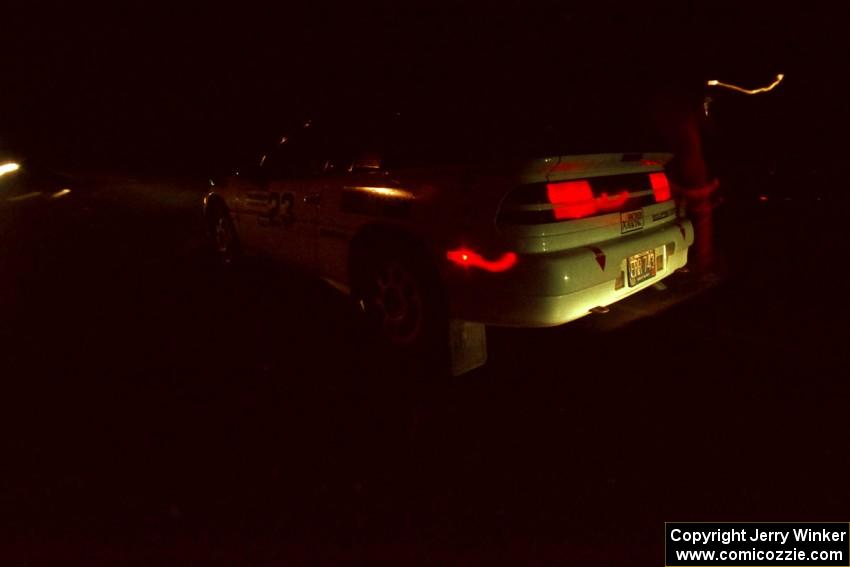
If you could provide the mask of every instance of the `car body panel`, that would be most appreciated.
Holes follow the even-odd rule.
[[[387,234],[404,234],[420,243],[432,260],[449,299],[452,317],[489,324],[517,326],[550,326],[565,323],[587,314],[591,308],[609,305],[658,282],[686,264],[688,248],[693,243],[693,230],[688,219],[679,218],[674,200],[648,204],[632,211],[643,214],[643,227],[625,235],[620,211],[572,220],[530,224],[507,224],[497,220],[505,195],[519,187],[556,181],[663,171],[670,154],[595,154],[576,156],[560,156],[474,165],[400,169],[391,172],[377,168],[357,171],[338,169],[313,178],[257,183],[234,176],[208,194],[222,198],[230,210],[241,242],[247,250],[287,261],[307,269],[345,291],[350,288],[351,243],[364,231],[378,226]],[[516,267],[499,274],[456,265],[446,259],[447,250],[466,245],[489,256],[509,252],[517,253]],[[629,256],[653,249],[662,267],[655,276],[635,286],[621,285]]]
[[[321,180],[308,179],[292,181],[273,181],[264,184],[242,183],[238,185],[238,206],[235,210],[240,241],[251,249],[274,258],[287,261],[303,268],[311,268],[315,264],[316,248],[316,230],[317,204],[310,201],[309,196],[322,191]]]
[[[689,221],[679,220],[624,237],[547,253],[519,254],[516,266],[508,272],[492,274],[470,270],[460,273],[455,270],[449,284],[453,301],[452,310],[459,318],[496,325],[542,327],[559,325],[587,315],[593,308],[607,306],[659,282],[687,263],[688,248],[693,242],[693,230]],[[655,250],[663,265],[656,276],[635,286],[629,286],[625,272],[628,257],[651,249]],[[617,289],[618,278],[623,284]]]

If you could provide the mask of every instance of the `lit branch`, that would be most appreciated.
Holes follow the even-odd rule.
[[[740,92],[745,94],[752,95],[771,91],[772,90],[781,83],[784,78],[784,74],[778,74],[775,81],[768,86],[755,89],[747,89],[734,85],[721,82],[717,80],[710,80],[706,82],[707,86],[717,86]]]

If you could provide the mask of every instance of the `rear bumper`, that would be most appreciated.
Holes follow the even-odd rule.
[[[549,253],[521,255],[515,268],[503,273],[490,273],[474,270],[457,270],[448,276],[447,285],[452,317],[498,326],[539,327],[556,326],[583,317],[594,307],[607,306],[653,285],[687,264],[688,248],[693,242],[693,228],[688,220],[680,220],[652,230],[593,245]],[[654,248],[663,265],[655,277],[634,286],[628,286],[627,257]]]

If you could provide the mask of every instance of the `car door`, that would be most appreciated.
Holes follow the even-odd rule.
[[[388,153],[388,148],[395,139],[391,134],[399,128],[394,121],[396,116],[384,117],[379,116],[368,119],[350,117],[336,124],[332,142],[329,146],[332,168],[322,194],[322,203],[318,217],[317,262],[320,275],[335,282],[346,283],[349,278],[349,258],[351,241],[364,225],[375,222],[397,222],[408,217],[412,196],[400,188],[385,166],[384,156]]]
[[[326,183],[326,161],[322,157],[322,149],[308,123],[293,135],[282,137],[279,143],[261,159],[256,182],[244,188],[242,198],[241,233],[263,254],[306,269],[314,269],[316,260],[317,215],[322,189]]]
[[[391,182],[380,169],[380,158],[375,154],[370,152],[339,163],[345,164],[329,177],[329,183],[323,188],[322,203],[318,218],[317,260],[320,275],[338,282],[348,281],[350,242],[362,226],[381,217],[383,201],[379,191]]]

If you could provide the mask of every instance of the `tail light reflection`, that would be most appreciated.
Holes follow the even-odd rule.
[[[516,264],[518,259],[517,254],[513,252],[506,252],[502,256],[495,260],[487,260],[480,254],[468,248],[459,248],[447,252],[446,257],[453,263],[462,267],[472,267],[482,269],[489,272],[503,272],[508,270]]]

